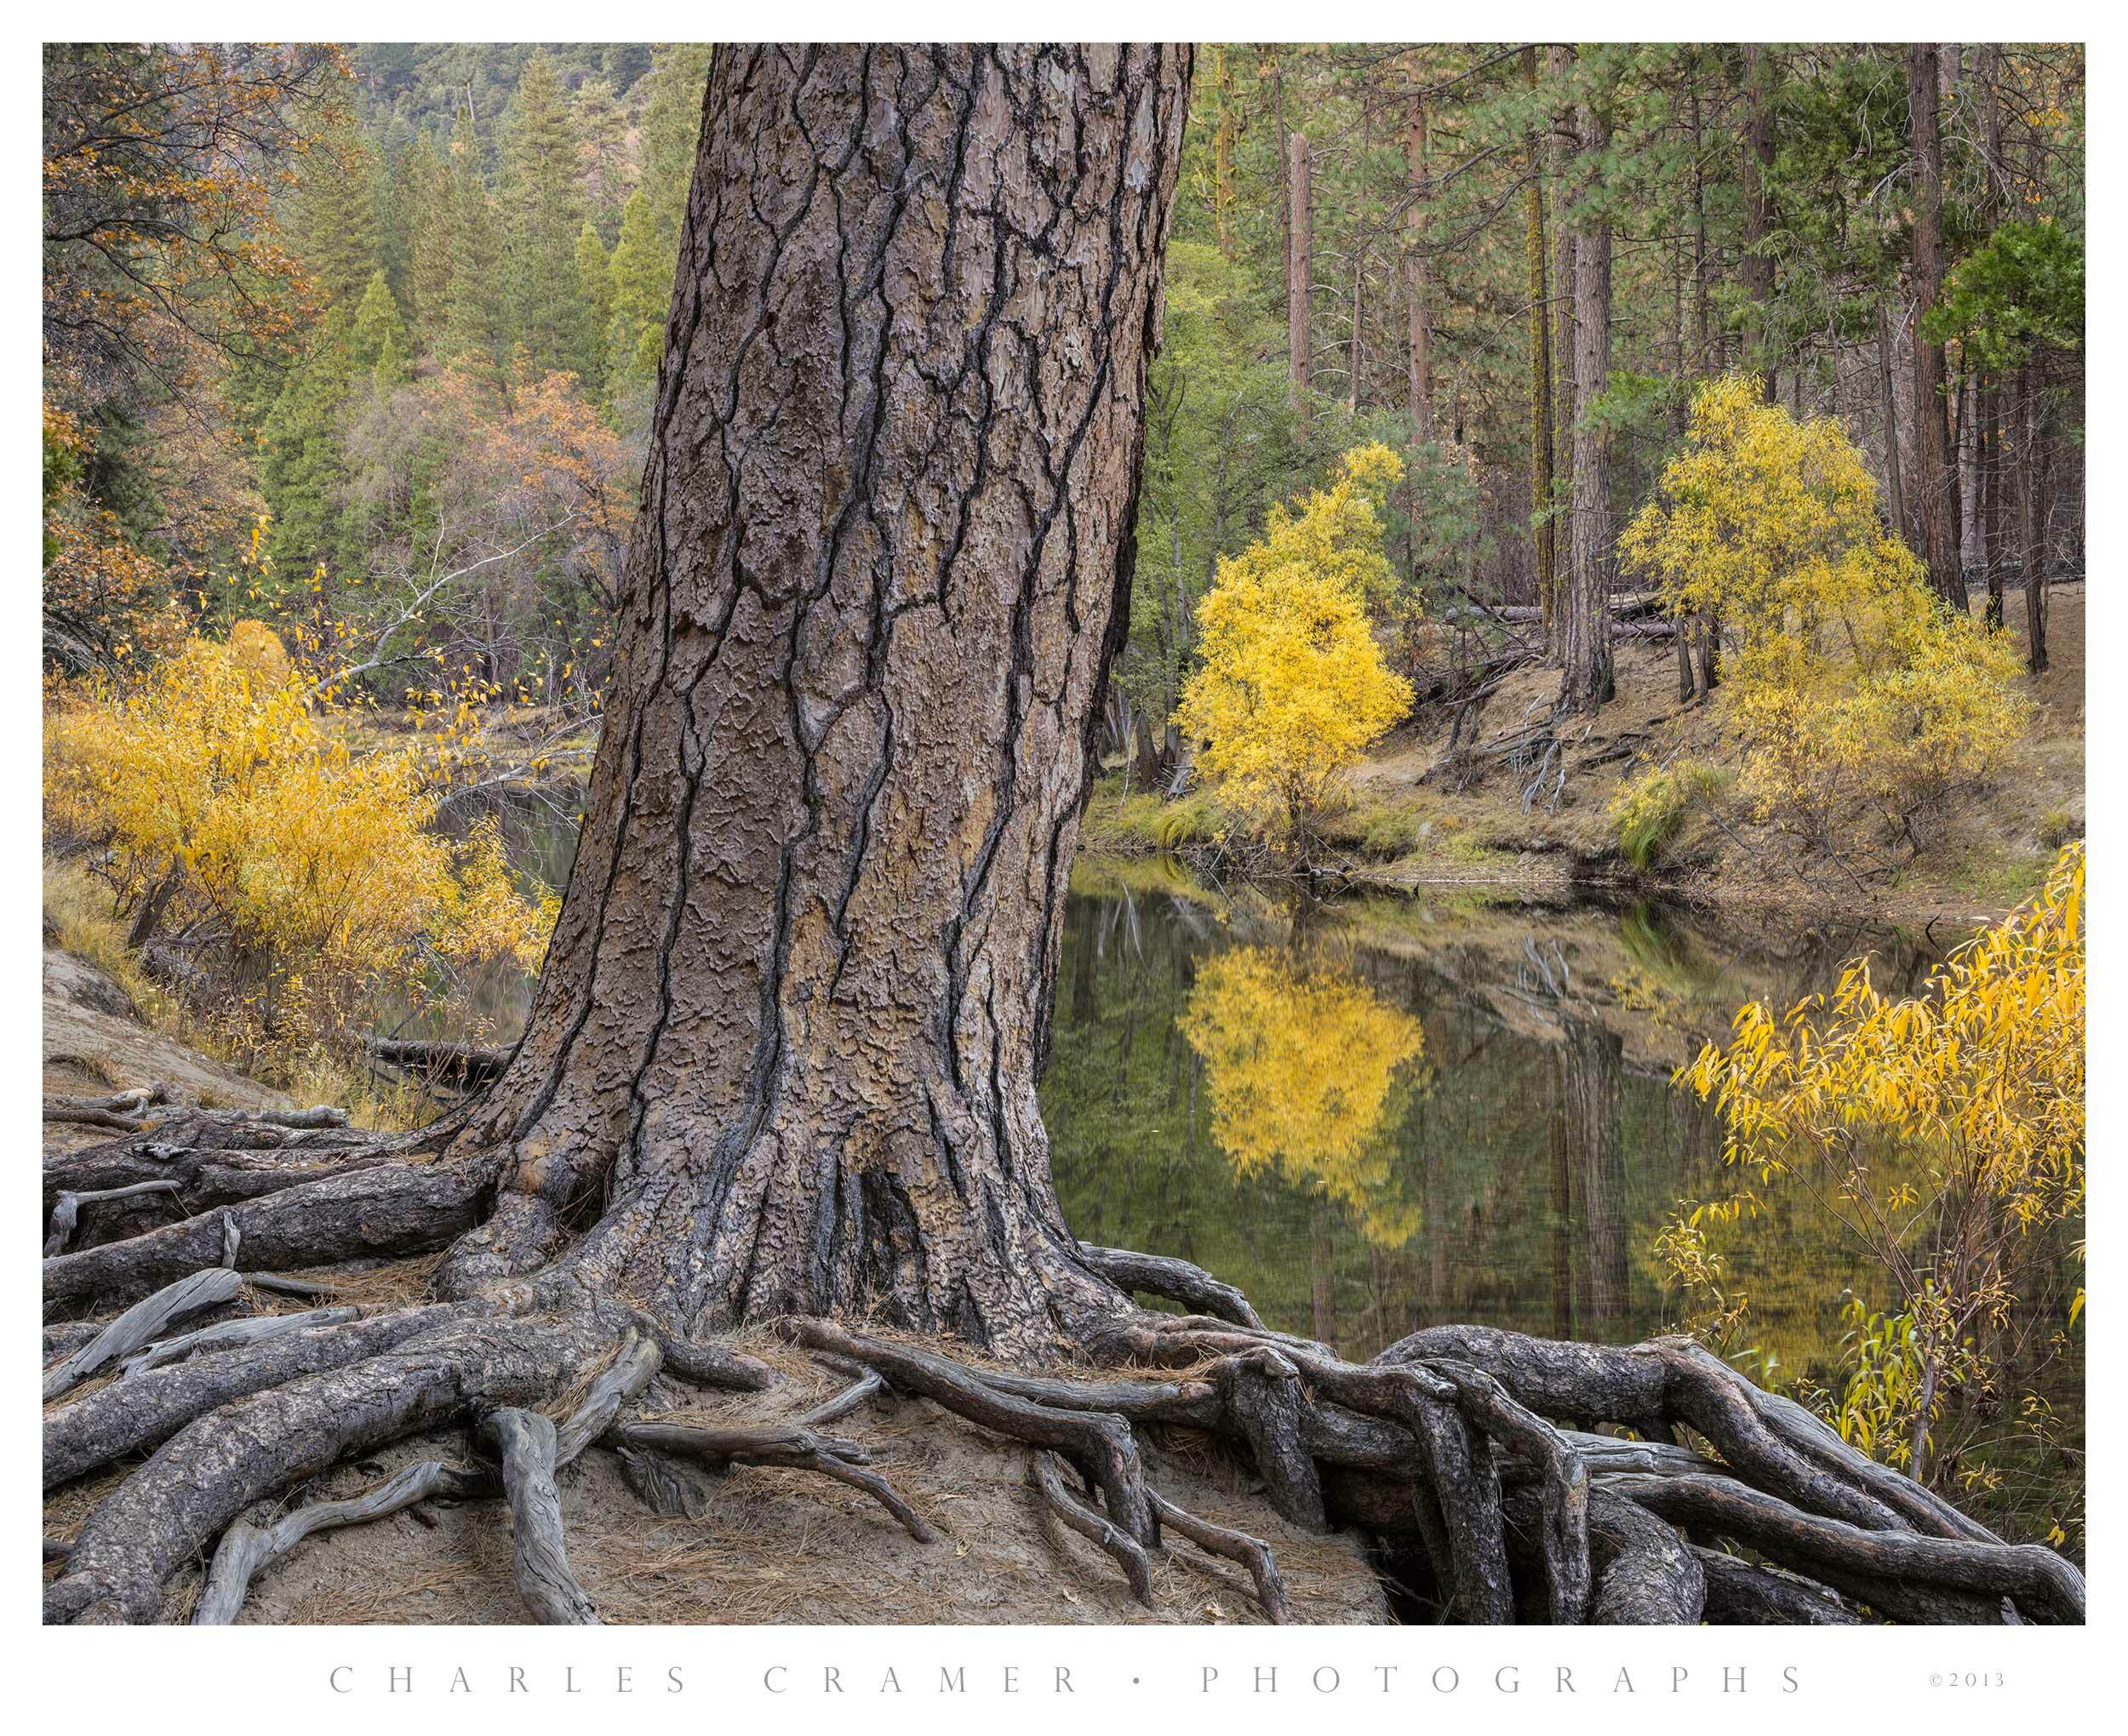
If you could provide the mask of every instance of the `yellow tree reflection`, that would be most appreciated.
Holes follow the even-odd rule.
[[[1393,1134],[1425,1078],[1422,1026],[1417,1019],[1386,1002],[1344,969],[1274,948],[1238,946],[1202,963],[1179,1025],[1204,1064],[1213,1137],[1239,1178],[1273,1168],[1291,1180],[1317,1187],[1353,1208],[1367,1239],[1382,1245],[1400,1245],[1420,1228],[1419,1207],[1401,1196],[1393,1174]]]

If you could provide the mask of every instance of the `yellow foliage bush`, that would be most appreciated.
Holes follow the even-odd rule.
[[[1395,577],[1382,552],[1378,498],[1402,477],[1401,460],[1386,447],[1372,443],[1347,454],[1330,488],[1310,494],[1296,511],[1274,505],[1262,538],[1239,555],[1221,561],[1217,581],[1198,606],[1203,665],[1187,684],[1174,722],[1204,745],[1198,763],[1226,802],[1257,830],[1301,841],[1344,773],[1411,705],[1410,685],[1386,667],[1368,619],[1368,599],[1387,592]]]
[[[1696,394],[1685,444],[1620,540],[1622,562],[1657,580],[1673,609],[1716,618],[1739,648],[1722,700],[1748,746],[1743,790],[1757,814],[1830,848],[1858,809],[1916,848],[1954,791],[1996,773],[2030,718],[2030,702],[2016,686],[2019,660],[2003,636],[1939,605],[1912,554],[1885,527],[1865,460],[1834,418],[1795,419],[1761,399],[1756,381],[1734,375],[1706,385]]]
[[[1341,970],[1270,947],[1236,947],[1203,962],[1179,1025],[1204,1062],[1213,1137],[1240,1176],[1273,1168],[1296,1182],[1317,1185],[1353,1208],[1368,1238],[1385,1246],[1400,1245],[1420,1228],[1417,1206],[1399,1196],[1393,1173],[1393,1135],[1412,1094],[1423,1086],[1423,1028],[1417,1019],[1378,997],[1363,983]]]
[[[236,1014],[277,1037],[315,1037],[340,1026],[377,991],[413,985],[430,962],[460,964],[506,956],[536,969],[554,914],[552,900],[529,900],[517,889],[492,820],[457,842],[436,832],[441,791],[433,759],[417,745],[362,753],[313,702],[269,628],[220,644],[195,638],[126,694],[102,684],[54,695],[46,726],[46,825],[56,836],[101,847],[101,869],[127,907],[152,899],[165,928],[182,924],[218,938],[237,968]]]
[[[1868,1433],[1872,1451],[1902,1464],[1917,1456],[1950,1385],[1987,1378],[1986,1335],[2005,1326],[2019,1299],[2021,1265],[2043,1231],[2081,1219],[2085,1196],[2085,854],[2079,843],[2062,851],[2040,894],[1996,927],[1954,952],[1914,997],[1887,998],[1873,984],[1867,958],[1851,962],[1829,1000],[1814,996],[1782,1016],[1761,1002],[1739,1012],[1726,1045],[1708,1045],[1679,1079],[1717,1107],[1727,1127],[1725,1160],[1751,1178],[1736,1194],[1694,1212],[1721,1223],[1763,1207],[1760,1193],[1791,1179],[1828,1207],[1891,1282],[1898,1305],[1887,1320],[1899,1353],[1861,1362],[1868,1397],[1851,1387],[1840,1425]]]

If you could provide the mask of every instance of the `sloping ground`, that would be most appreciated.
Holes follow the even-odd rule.
[[[832,1425],[832,1432],[864,1444],[879,1470],[939,1534],[930,1545],[918,1545],[869,1498],[814,1476],[741,1468],[713,1480],[708,1507],[698,1520],[656,1516],[624,1485],[612,1455],[595,1449],[561,1475],[563,1506],[575,1575],[609,1624],[1251,1624],[1263,1619],[1244,1573],[1174,1538],[1153,1562],[1154,1608],[1133,1601],[1113,1559],[1047,1516],[1026,1478],[1027,1453],[921,1399],[872,1403]],[[500,1501],[427,1509],[315,1538],[255,1582],[242,1620],[247,1623],[522,1623],[526,1616],[512,1579],[509,1517]],[[1275,1516],[1228,1458],[1150,1447],[1145,1457],[1148,1481],[1186,1509],[1269,1542],[1298,1620],[1317,1624],[1386,1624],[1390,1611],[1356,1536],[1311,1536]],[[661,1380],[649,1401],[689,1421],[753,1422],[791,1415],[832,1395],[843,1381],[764,1336],[743,1346],[784,1371],[786,1382],[764,1394],[732,1395]],[[458,1439],[438,1436],[405,1442],[360,1468],[344,1467],[314,1486],[307,1499],[352,1495],[406,1463],[463,1452]]]
[[[939,1534],[930,1545],[918,1545],[867,1497],[819,1476],[743,1468],[716,1480],[700,1519],[659,1517],[624,1485],[612,1454],[595,1448],[561,1474],[563,1505],[576,1574],[607,1623],[1256,1624],[1263,1619],[1244,1573],[1177,1539],[1153,1558],[1154,1609],[1136,1603],[1112,1559],[1051,1519],[1027,1481],[1027,1453],[919,1399],[875,1401],[832,1425],[872,1451],[880,1470]],[[241,1619],[248,1623],[522,1624],[528,1618],[512,1577],[510,1519],[500,1500],[454,1506],[430,1504],[312,1539],[255,1581]],[[45,1089],[82,1094],[166,1082],[180,1096],[223,1107],[283,1106],[286,1099],[135,1021],[124,991],[94,965],[49,951],[43,966]],[[1383,1590],[1356,1533],[1316,1537],[1279,1519],[1231,1456],[1180,1435],[1146,1446],[1147,1480],[1185,1509],[1261,1538],[1273,1546],[1296,1619],[1318,1624],[1383,1624],[1392,1619]],[[802,1411],[838,1390],[844,1380],[763,1333],[745,1345],[787,1377],[764,1394],[729,1394],[661,1379],[647,1396],[654,1407],[696,1420],[767,1421]],[[289,1493],[291,1505],[355,1494],[408,1463],[466,1454],[460,1433],[414,1437]],[[58,1491],[43,1506],[46,1534],[68,1538],[128,1466]],[[380,1297],[419,1287],[432,1259],[378,1268],[372,1288]],[[47,1152],[74,1149],[109,1135],[64,1124],[46,1128]],[[200,1586],[197,1573],[179,1586],[169,1616],[182,1620]]]
[[[1632,878],[1606,811],[1620,781],[1643,765],[1685,758],[1734,767],[1740,747],[1723,728],[1719,706],[1679,706],[1672,645],[1623,640],[1616,645],[1617,698],[1564,735],[1565,777],[1553,806],[1553,780],[1530,796],[1533,768],[1485,762],[1479,778],[1460,787],[1439,770],[1450,718],[1437,707],[1394,734],[1353,777],[1354,809],[1336,827],[1354,879],[1404,889],[1466,878],[1587,882]],[[1966,797],[1923,857],[1858,880],[1833,864],[1802,859],[1791,846],[1730,814],[1733,832],[1703,819],[1690,824],[1648,882],[1696,897],[1926,919],[1934,916],[1977,921],[2002,914],[2035,889],[2061,841],[2082,834],[2085,814],[2085,585],[2080,581],[2051,587],[2050,671],[2028,682],[2037,715],[2002,775]],[[1507,677],[1482,706],[1475,737],[1480,749],[1516,735],[1548,708],[1559,686],[1556,672],[1531,667]],[[2022,653],[2025,642],[2023,592],[2005,597],[2007,630]]]
[[[89,1095],[163,1082],[178,1097],[208,1107],[243,1109],[288,1106],[288,1099],[146,1025],[125,988],[96,965],[49,946],[43,955],[43,1013],[42,1042],[43,1088],[47,1094]],[[108,1137],[94,1129],[61,1125],[46,1129],[48,1143],[58,1136],[70,1148]]]

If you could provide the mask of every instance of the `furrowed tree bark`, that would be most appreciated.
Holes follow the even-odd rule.
[[[524,1042],[459,1136],[459,1149],[506,1152],[495,1216],[453,1257],[460,1288],[535,1268],[586,1225],[578,1266],[690,1332],[786,1312],[877,1310],[895,1322],[1024,1354],[1050,1345],[1059,1319],[1118,1300],[1084,1265],[1056,1205],[1033,1088],[1099,699],[1128,610],[1146,370],[1158,337],[1158,279],[1187,100],[1187,48],[960,47],[736,49],[715,60],[629,573],[619,665],[573,874]]]

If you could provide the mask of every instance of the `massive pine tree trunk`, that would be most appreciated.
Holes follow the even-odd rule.
[[[1565,711],[1588,711],[1609,701],[1615,690],[1606,585],[1610,546],[1608,437],[1587,408],[1606,386],[1610,351],[1611,235],[1595,181],[1610,134],[1608,120],[1596,106],[1584,103],[1579,114],[1585,180],[1574,240],[1574,372],[1577,414],[1573,428],[1569,568],[1559,614],[1559,655],[1563,674],[1559,705]]]
[[[613,689],[574,872],[523,1048],[459,1143],[508,1152],[490,1227],[457,1257],[464,1276],[534,1269],[592,1218],[585,1266],[685,1323],[877,1306],[901,1322],[1024,1351],[1048,1342],[1055,1309],[1094,1295],[1055,1202],[1034,1086],[1098,700],[1126,611],[1147,367],[1158,334],[1159,270],[1185,111],[1187,52],[761,49],[718,54],[685,229]]]
[[[1940,300],[1942,286],[1942,157],[1939,132],[1938,54],[1936,44],[1915,43],[1908,49],[1908,83],[1914,168],[1912,266],[1916,300],[1911,415],[1913,460],[1908,488],[1917,541],[1931,585],[1949,605],[1963,612],[1968,605],[1956,546],[1957,477],[1950,459],[1947,431],[1946,370],[1942,346],[1926,339],[1920,324]]]

